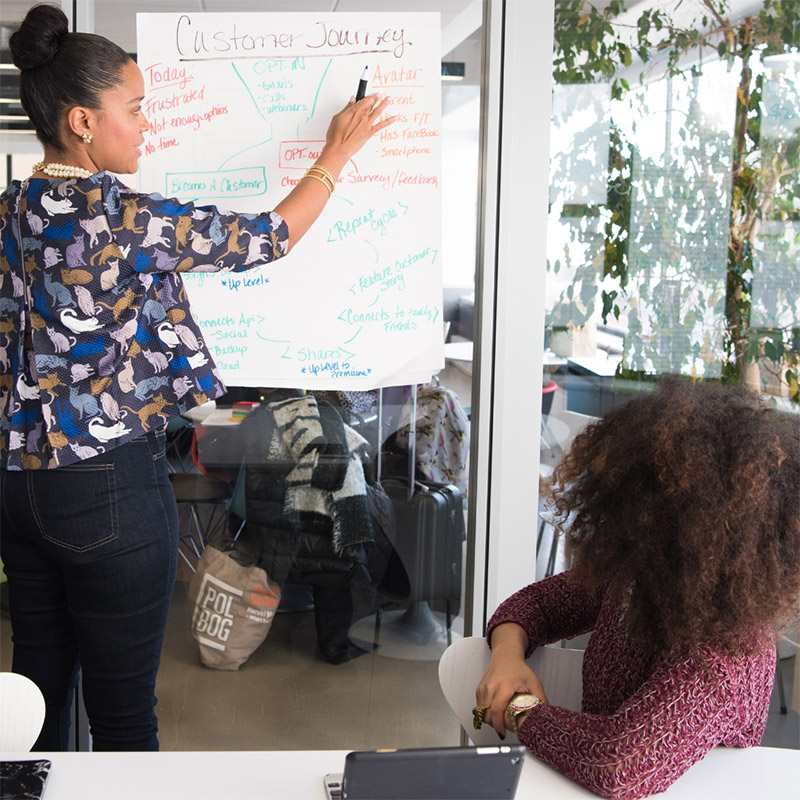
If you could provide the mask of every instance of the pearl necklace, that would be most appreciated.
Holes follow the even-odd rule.
[[[61,178],[89,178],[93,173],[86,169],[80,167],[67,165],[59,163],[46,163],[42,161],[33,165],[32,170],[35,172],[41,171],[52,177]]]

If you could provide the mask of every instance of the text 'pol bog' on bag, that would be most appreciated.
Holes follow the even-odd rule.
[[[192,612],[192,633],[199,646],[201,661],[207,667],[224,670],[237,670],[261,644],[267,636],[280,600],[280,586],[269,578],[262,567],[241,565],[227,553],[208,545],[203,552],[189,587],[189,599]]]

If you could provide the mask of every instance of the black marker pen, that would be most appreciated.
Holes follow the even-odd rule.
[[[364,98],[366,94],[368,82],[368,68],[369,67],[365,66],[359,83],[356,95],[356,102]]]

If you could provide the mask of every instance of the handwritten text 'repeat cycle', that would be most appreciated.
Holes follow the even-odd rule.
[[[278,30],[242,31],[234,21],[229,28],[216,27],[205,30],[192,15],[184,14],[177,19],[175,34],[175,50],[182,60],[198,60],[216,58],[260,57],[266,54],[293,57],[299,55],[346,55],[372,53],[376,54],[387,53],[398,59],[403,58],[407,47],[411,47],[414,43],[406,41],[404,28],[383,27],[379,28],[341,26],[332,21],[324,20],[317,21],[309,34]]]

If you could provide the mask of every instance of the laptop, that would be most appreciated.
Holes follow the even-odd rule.
[[[515,797],[526,753],[525,747],[518,744],[483,747],[441,747],[350,752],[346,757],[343,774],[327,774],[324,779],[329,800],[498,800]]]

